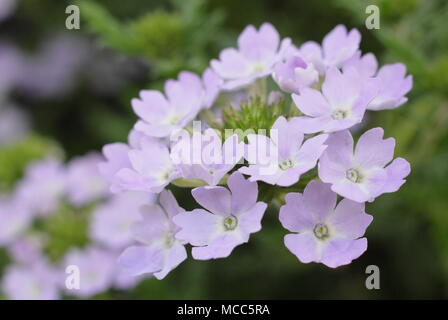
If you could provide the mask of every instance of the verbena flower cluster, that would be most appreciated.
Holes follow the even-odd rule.
[[[399,63],[378,67],[376,57],[370,53],[363,55],[359,48],[361,36],[357,29],[348,30],[340,24],[325,36],[321,44],[311,41],[296,47],[289,38],[281,40],[277,30],[267,22],[258,29],[250,25],[239,35],[236,48],[225,48],[201,76],[184,70],[175,80],[167,80],[163,92],[145,89],[132,102],[133,110],[139,118],[130,135],[128,143],[115,143],[104,146],[105,163],[101,164],[101,171],[110,183],[112,192],[140,191],[158,194],[158,203],[141,207],[142,219],[131,228],[135,242],[120,255],[119,262],[127,273],[133,275],[151,274],[160,280],[187,258],[187,245],[191,246],[193,259],[204,260],[228,257],[236,247],[249,241],[250,235],[262,229],[262,218],[269,206],[274,215],[278,212],[281,225],[290,232],[284,238],[284,245],[303,263],[318,262],[333,268],[350,263],[367,249],[366,229],[372,221],[372,216],[365,213],[365,204],[385,193],[395,192],[402,186],[410,172],[410,165],[405,159],[394,157],[395,139],[384,137],[383,128],[373,128],[363,133],[355,143],[351,130],[358,131],[366,112],[397,108],[407,101],[406,95],[412,87],[412,76],[406,76],[406,67]],[[192,188],[191,195],[198,204],[198,209],[187,211],[179,205],[169,188],[171,184]]]
[[[6,248],[10,260],[2,275],[1,284],[2,291],[11,299],[58,299],[65,295],[86,298],[105,292],[111,288],[123,290],[133,288],[142,278],[132,277],[124,273],[116,263],[118,257],[125,248],[133,243],[130,231],[131,224],[142,219],[139,212],[141,205],[152,205],[155,199],[153,195],[143,192],[124,192],[114,196],[109,192],[107,183],[98,170],[98,165],[105,160],[100,154],[92,153],[82,157],[75,158],[65,166],[58,158],[51,157],[35,162],[28,166],[24,176],[16,185],[13,194],[0,196],[0,247]],[[78,279],[70,283],[71,267],[76,267]]]

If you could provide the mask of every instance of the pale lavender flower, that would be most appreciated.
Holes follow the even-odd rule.
[[[173,217],[184,211],[178,204],[176,200],[170,191],[165,190],[160,193],[159,200],[160,205],[146,205],[141,208],[141,212],[143,220],[135,224],[132,229],[133,236],[139,244],[127,248],[119,258],[119,263],[124,270],[128,275],[137,276],[147,273],[153,275],[159,280],[164,278],[169,272],[175,268],[187,258],[186,250],[184,246],[184,242],[177,240],[174,236],[179,229],[172,221]]]
[[[129,162],[126,167],[119,169],[112,178],[118,183],[118,189],[158,193],[173,180],[180,176],[179,172],[172,162],[169,148],[163,142],[147,137],[143,137],[140,141],[140,148],[129,150],[127,154]],[[114,157],[114,163],[107,169],[115,169],[119,163],[126,163],[121,152],[125,151],[120,146],[120,150],[114,149],[114,151],[119,151]],[[102,170],[105,170],[103,166]]]
[[[126,168],[131,168],[131,164],[129,159],[128,154],[131,149],[128,144],[122,143],[112,143],[104,146],[102,152],[106,160],[98,165],[99,170],[103,177],[107,180],[110,185],[110,191],[113,193],[118,193],[124,190],[121,185],[121,181],[117,176],[117,174],[120,170]]]
[[[300,56],[308,63],[312,63],[319,71],[321,75],[325,74],[327,68],[334,67],[340,67],[357,52],[361,39],[361,35],[357,29],[353,29],[349,32],[344,25],[338,25],[323,38],[322,46],[313,41],[309,41],[303,44],[299,49]]]
[[[193,189],[192,194],[196,201],[207,210],[201,209],[196,209],[190,212],[181,213],[174,217],[174,221],[181,229],[176,235],[177,239],[188,242],[193,245],[192,254],[194,259],[203,260],[228,257],[236,246],[248,242],[251,233],[258,232],[261,228],[261,220],[267,207],[265,202],[257,202],[258,192],[257,182],[246,181],[241,173],[235,172],[229,177],[228,182],[229,189],[222,187],[201,187]]]
[[[219,80],[210,70],[205,73],[204,78],[209,81],[206,89],[199,75],[185,71],[180,73],[177,80],[168,80],[165,84],[165,95],[158,91],[154,90],[144,90],[140,92],[140,99],[133,99],[132,104],[134,111],[141,119],[135,124],[135,129],[153,137],[167,137],[177,130],[181,129],[194,119],[202,108],[211,106],[218,93]]]
[[[301,89],[311,86],[319,80],[319,74],[312,63],[307,63],[301,58],[298,55],[292,54],[285,59],[277,63],[274,67],[272,75],[273,78],[281,89],[287,92],[294,93],[299,93]]]
[[[25,265],[15,264],[7,268],[2,280],[2,288],[9,299],[16,300],[56,300],[60,298],[59,291],[59,285],[62,279],[61,274],[52,266],[48,264],[48,262],[42,260],[31,264]]]
[[[8,106],[0,105],[0,146],[8,145],[12,143],[21,139],[29,133],[30,129],[30,125],[28,115],[24,112],[18,108],[14,106]],[[2,103],[0,100],[0,104]]]
[[[9,198],[1,195],[0,200],[0,246],[8,245],[18,239],[31,225],[33,216],[27,205],[21,199],[17,198]]]
[[[98,166],[104,159],[99,153],[91,153],[84,156],[73,159],[67,166],[67,192],[70,203],[78,207],[103,198],[109,194],[108,186],[104,177],[99,172]]]
[[[15,240],[7,246],[8,252],[13,261],[23,264],[31,264],[39,260],[42,256],[42,252],[45,245],[45,234],[35,233],[26,234]]]
[[[312,180],[306,187],[303,194],[297,193],[290,193],[285,196],[286,204],[280,208],[280,221],[285,228],[294,233],[285,236],[284,241],[287,248],[303,263],[316,262],[322,263],[332,268],[351,263],[355,259],[359,257],[367,248],[367,239],[362,237],[373,218],[364,212],[364,205],[344,198],[336,207],[337,197],[336,193],[332,192],[329,185]]]
[[[135,192],[130,191],[115,195],[110,199],[96,208],[93,213],[90,225],[90,237],[95,241],[111,249],[121,249],[133,243],[131,231],[131,226],[138,221],[141,220],[140,207],[154,202],[154,195],[143,192]]]
[[[219,94],[223,85],[223,81],[216,73],[212,68],[207,68],[202,76],[202,80],[204,89],[203,108],[209,108],[213,105]]]
[[[62,266],[65,271],[68,266],[76,266],[79,270],[80,281],[79,284],[79,289],[73,288],[65,288],[67,294],[83,298],[87,298],[105,291],[111,286],[114,280],[116,270],[115,266],[116,260],[115,254],[100,248],[92,246],[82,250],[77,248],[74,248],[69,251],[64,258]]]
[[[322,131],[327,132],[332,132],[347,129],[362,121],[367,105],[377,94],[379,87],[377,79],[370,79],[367,81],[361,81],[359,75],[354,69],[350,69],[346,72],[342,73],[336,68],[330,68],[326,73],[326,77],[322,87],[322,92],[311,88],[304,88],[299,95],[293,94],[292,97],[297,107],[305,116],[295,118],[297,124],[304,133],[313,133]]]
[[[178,169],[180,170],[182,177],[190,179],[201,179],[209,185],[217,185],[220,181],[242,158],[244,154],[244,143],[238,141],[238,136],[235,134],[227,138],[223,143],[220,136],[215,129],[208,128],[202,133],[194,130],[192,137],[188,134],[181,137],[179,141],[175,143],[172,149],[171,156]]]
[[[47,159],[35,162],[28,166],[24,179],[19,183],[16,190],[17,194],[17,198],[24,202],[32,211],[38,215],[46,215],[50,214],[56,210],[60,202],[66,191],[66,171],[60,161],[54,158],[47,158]]]
[[[301,127],[296,124],[294,120],[287,121],[282,115],[275,122],[271,130],[271,138],[264,135],[251,134],[247,136],[249,142],[245,156],[249,163],[249,166],[240,168],[239,171],[250,176],[250,181],[263,181],[270,184],[285,186],[289,186],[299,181],[301,175],[310,170],[316,166],[317,161],[326,147],[324,143],[328,136],[324,134],[304,140],[304,134],[300,131]]]
[[[413,79],[412,75],[406,76],[406,69],[405,65],[398,63],[385,65],[377,71],[378,64],[374,55],[370,53],[361,56],[360,51],[344,64],[344,70],[348,70],[350,68],[354,68],[361,76],[364,81],[368,81],[369,78],[374,77],[379,80],[379,90],[372,101],[368,105],[366,110],[376,110],[393,109],[399,107],[407,101],[407,97],[404,96],[411,90],[413,83]]]
[[[280,36],[274,27],[268,23],[263,23],[258,31],[253,25],[247,26],[240,35],[238,39],[238,49],[230,48],[224,49],[220,54],[219,60],[212,60],[211,65],[218,75],[224,80],[223,89],[228,90],[233,90],[248,85],[257,79],[264,77],[270,74],[276,62],[280,61],[288,49],[291,44],[290,39],[286,38],[280,42]]]
[[[323,182],[330,183],[333,191],[346,198],[359,202],[371,201],[383,193],[388,193],[397,191],[406,181],[404,178],[408,176],[410,172],[410,166],[408,162],[400,157],[393,160],[395,141],[393,138],[383,139],[384,132],[382,128],[374,128],[364,133],[359,139],[355,149],[352,134],[348,131],[342,131],[331,135],[327,141],[328,147],[320,159],[318,167],[319,177]]]

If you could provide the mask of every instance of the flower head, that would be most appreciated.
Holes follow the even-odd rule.
[[[69,163],[67,167],[67,188],[68,198],[71,203],[77,207],[85,205],[91,202],[105,197],[108,193],[107,183],[99,171],[98,166],[103,160],[102,156],[94,152],[83,157],[76,158]]]
[[[275,122],[271,130],[271,137],[252,134],[248,136],[249,143],[247,148],[246,157],[250,166],[240,168],[239,171],[250,176],[250,181],[263,181],[270,184],[274,184],[282,186],[289,186],[299,181],[301,175],[310,170],[316,166],[317,161],[326,147],[324,143],[328,135],[325,134],[310,138],[304,141],[304,135],[300,130],[300,126],[296,125],[294,120],[287,121],[284,117],[280,116]]]
[[[303,44],[299,49],[299,54],[307,63],[310,62],[318,69],[321,74],[325,74],[327,68],[334,67],[340,67],[356,53],[359,47],[361,36],[357,29],[352,29],[349,33],[344,25],[338,25],[323,38],[322,46],[313,41],[309,41]]]
[[[85,298],[89,297],[107,290],[111,285],[114,279],[115,273],[115,255],[105,250],[98,247],[93,246],[83,250],[75,248],[69,251],[65,256],[63,265],[64,269],[68,266],[76,266],[79,270],[80,280],[79,289],[74,288],[72,289],[66,288],[68,294]]]
[[[258,78],[264,77],[270,74],[275,63],[279,61],[285,53],[290,45],[290,39],[287,38],[280,42],[280,36],[274,27],[268,23],[263,23],[258,31],[253,25],[247,26],[238,38],[238,49],[230,48],[223,50],[220,54],[220,60],[211,60],[211,66],[220,77],[224,80],[223,89],[231,90],[246,86]]]
[[[375,198],[384,193],[394,192],[398,190],[405,181],[404,179],[410,172],[410,166],[408,162],[400,157],[393,160],[395,141],[393,138],[383,139],[383,128],[374,128],[364,133],[359,139],[355,149],[352,136],[349,131],[341,131],[330,136],[327,142],[328,147],[322,156],[319,162],[319,177],[323,182],[330,183],[333,191],[346,198],[359,202],[371,201]]]
[[[241,160],[244,154],[244,143],[238,141],[238,136],[235,134],[227,138],[223,143],[220,135],[213,129],[208,128],[202,133],[195,131],[191,137],[188,133],[179,140],[172,149],[171,154],[174,162],[181,173],[182,177],[189,179],[201,179],[209,185],[217,185],[224,176],[227,173]]]
[[[329,185],[312,180],[306,187],[303,193],[290,193],[285,196],[286,204],[280,208],[280,221],[285,228],[294,233],[285,236],[284,241],[287,248],[303,263],[316,262],[322,263],[332,268],[351,263],[351,261],[359,257],[367,248],[367,238],[362,238],[373,217],[364,212],[364,205],[344,198],[336,207],[337,194],[332,192]]]
[[[180,73],[177,80],[168,80],[165,84],[165,95],[158,91],[154,90],[144,90],[140,92],[140,99],[133,99],[132,104],[134,111],[141,119],[135,124],[135,129],[153,137],[165,137],[169,136],[175,131],[184,127],[197,116],[201,108],[211,106],[219,91],[220,81],[211,69],[204,74],[204,78],[207,82],[206,87],[199,76],[193,73],[185,71]]]
[[[299,56],[295,54],[290,54],[287,58],[275,64],[272,74],[273,78],[282,90],[292,93],[299,93],[302,88],[308,87],[315,83],[319,80],[319,74],[312,63],[307,63]]]
[[[11,300],[56,300],[60,298],[59,289],[60,281],[62,278],[56,269],[47,262],[42,260],[43,261],[37,261],[31,264],[24,265],[16,264],[7,268],[2,280],[2,289]]]
[[[362,121],[367,106],[378,92],[378,83],[374,78],[367,81],[360,81],[360,76],[352,68],[343,74],[336,68],[330,68],[326,73],[326,77],[322,87],[322,92],[311,88],[304,88],[299,95],[293,94],[292,97],[297,107],[304,115],[296,118],[297,124],[304,133],[313,133],[322,131],[327,132],[333,132],[349,128]]]
[[[143,192],[128,191],[114,196],[109,200],[103,204],[97,207],[93,213],[90,225],[90,235],[92,239],[111,249],[121,249],[131,244],[133,240],[131,233],[131,226],[136,222],[141,220],[140,207],[144,205],[152,204],[154,200],[154,195]]]
[[[184,242],[177,240],[174,236],[179,229],[173,222],[173,217],[184,211],[178,204],[176,200],[170,191],[165,190],[160,193],[159,200],[160,205],[146,205],[141,208],[141,212],[143,220],[135,224],[132,228],[132,234],[138,244],[127,248],[122,254],[119,259],[119,264],[128,275],[138,276],[147,273],[152,274],[158,279],[162,279],[188,257],[184,246]]]
[[[47,215],[56,210],[59,203],[66,191],[67,184],[65,168],[62,165],[57,159],[49,158],[44,160],[36,162],[28,166],[24,179],[19,184],[16,191],[17,192],[16,197],[25,203],[31,211],[39,215]]]
[[[265,202],[257,202],[258,190],[256,182],[246,181],[241,173],[235,172],[229,177],[228,182],[229,189],[222,187],[201,187],[193,189],[192,194],[196,201],[207,210],[201,209],[196,209],[190,212],[181,213],[174,217],[173,221],[180,227],[180,231],[176,233],[176,238],[193,244],[192,254],[195,259],[202,260],[221,258],[229,256],[235,247],[248,241],[251,233],[258,232],[261,228],[261,220],[267,207]]]
[[[0,197],[0,245],[7,245],[17,240],[27,229],[32,224],[33,215],[26,204],[20,199],[10,198],[4,197]]]

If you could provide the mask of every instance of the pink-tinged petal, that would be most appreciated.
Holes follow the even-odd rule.
[[[221,222],[222,224],[222,216],[212,214],[202,209],[196,209],[190,212],[184,212],[173,217],[173,222],[181,229],[176,234],[176,238],[180,240],[185,241],[195,246],[203,246],[208,244],[219,235],[222,229]]]
[[[145,205],[140,208],[140,212],[143,218],[143,220],[136,223],[131,227],[131,232],[134,239],[144,244],[151,245],[160,241],[164,236],[169,226],[167,217],[162,209],[159,205]]]
[[[315,117],[331,115],[332,110],[329,104],[322,94],[322,93],[314,89],[310,88],[302,88],[300,95],[294,94],[293,93],[292,98],[297,108],[303,113],[308,116]]]
[[[319,44],[313,41],[309,41],[302,44],[302,45],[299,49],[299,54],[307,63],[311,63],[316,67],[319,72],[319,73],[323,74],[325,70],[325,66],[323,60],[323,55],[321,47]]]
[[[384,193],[388,193],[395,192],[406,182],[405,178],[409,175],[411,170],[409,162],[402,158],[397,158],[385,168],[387,176],[387,181],[382,191]]]
[[[373,77],[376,73],[378,67],[378,63],[376,58],[374,54],[370,53],[365,54],[361,58],[361,52],[357,50],[357,53],[353,56],[344,64],[343,69],[344,73],[349,68],[354,68],[361,76],[366,78]]]
[[[186,250],[184,246],[178,242],[175,242],[171,248],[165,250],[163,260],[163,269],[160,271],[153,274],[159,281],[166,277],[167,274],[174,269],[187,258],[187,254]]]
[[[154,90],[142,90],[140,94],[141,99],[132,99],[131,103],[134,111],[140,118],[146,121],[151,123],[160,120],[167,114],[170,109],[170,106],[161,92]]]
[[[298,127],[300,131],[306,134],[321,132],[325,132],[331,127],[331,123],[334,121],[329,114],[328,116],[322,116],[314,118],[304,116],[292,118],[290,121],[294,123]]]
[[[296,167],[300,169],[303,173],[315,167],[318,159],[321,157],[322,153],[326,150],[327,146],[325,143],[328,137],[328,134],[322,134],[308,139],[303,143],[296,157],[297,162]]]
[[[212,187],[207,186],[203,187],[199,187],[192,190],[192,194],[196,201],[203,207],[213,213],[220,215],[227,215],[232,213],[231,206],[231,195],[229,190],[224,187],[216,186]]]
[[[164,210],[167,214],[170,219],[179,213],[184,211],[184,209],[180,207],[177,201],[171,191],[167,190],[165,190],[161,192],[159,197],[159,201]]]
[[[361,40],[361,36],[358,30],[353,29],[348,33],[346,27],[342,25],[338,25],[328,34],[324,37],[322,45],[323,50],[325,58],[327,65],[332,66],[340,67],[341,65],[355,54],[358,49]]]
[[[204,96],[203,88],[201,80],[199,76],[191,72],[185,71],[179,73],[178,80],[168,80],[165,84],[165,91],[171,106],[173,110],[180,114],[185,115],[192,111],[199,110]]]
[[[351,167],[353,162],[353,152],[354,142],[353,138],[351,134],[348,130],[344,130],[331,134],[326,141],[327,148],[324,153],[329,161],[333,163],[338,164],[347,169]]]
[[[272,127],[271,131],[271,140],[274,136],[272,131],[277,130],[275,137],[274,143],[278,146],[279,159],[291,159],[297,152],[302,143],[304,138],[304,134],[300,131],[300,127],[293,121],[288,121],[281,115],[275,122]]]
[[[289,234],[284,237],[284,242],[286,247],[303,263],[318,262],[320,258],[319,253],[318,245],[314,236],[308,233],[304,233],[300,234]]]
[[[204,107],[206,108],[210,108],[213,104],[218,96],[221,89],[222,84],[222,80],[216,73],[212,68],[207,68],[203,74],[202,78],[204,87],[205,89],[205,94]]]
[[[360,184],[354,183],[346,179],[342,180],[333,182],[332,190],[341,196],[352,200],[358,202],[364,202],[368,201],[371,197],[367,190],[363,189]]]
[[[261,221],[265,212],[267,208],[267,204],[263,202],[257,202],[254,206],[247,211],[242,214],[238,215],[238,227],[240,228],[241,232],[245,234],[249,234],[254,233],[260,231],[262,227],[261,225]]]
[[[160,138],[168,136],[177,128],[171,125],[157,124],[150,124],[140,120],[139,119],[134,126],[135,130],[143,133],[148,136],[152,137],[156,137]]]
[[[163,265],[163,253],[161,249],[144,246],[131,246],[124,251],[121,255],[118,260],[119,265],[123,269],[125,273],[131,276],[136,276],[141,275],[147,273],[153,273],[161,270]]]
[[[248,241],[248,235],[242,236],[235,232],[227,232],[222,235],[208,245],[203,247],[194,247],[192,250],[192,255],[194,259],[199,260],[205,260],[221,258],[225,258],[229,256],[235,247],[239,245]]]
[[[285,198],[286,204],[280,208],[279,218],[281,223],[283,227],[292,232],[304,232],[312,229],[316,222],[313,217],[305,207],[303,200],[303,195],[299,193],[288,193]]]
[[[372,221],[374,217],[365,213],[365,204],[352,201],[348,199],[343,199],[337,206],[334,212],[329,217],[327,221],[332,227],[336,233],[335,237],[340,237],[348,239],[356,239],[363,236],[367,228]]]
[[[365,238],[354,240],[349,240],[343,239],[331,241],[324,249],[322,253],[322,257],[321,262],[329,267],[334,268],[344,265],[349,264],[360,256],[366,251],[367,247],[367,239]]]
[[[330,184],[321,183],[314,180],[306,185],[303,195],[303,200],[306,208],[313,217],[314,221],[325,221],[328,215],[332,213],[336,205],[337,196],[331,189]]]
[[[384,131],[382,128],[374,128],[365,132],[359,139],[355,149],[355,160],[357,164],[364,168],[377,167],[383,167],[393,159],[393,155],[395,146],[395,139],[391,138],[383,139]]]
[[[247,60],[235,49],[230,48],[228,49],[224,49],[220,54],[220,60],[212,60],[211,65],[215,72],[221,77],[225,79],[233,79],[243,77],[249,74],[250,68]]]
[[[361,95],[363,88],[363,84],[356,75],[347,73],[342,74],[337,68],[333,67],[327,70],[325,80],[322,85],[322,92],[325,97],[334,110],[351,110]]]
[[[270,58],[274,56],[279,46],[280,38],[279,34],[276,30],[272,25],[268,23],[264,23],[260,28],[258,32],[255,27],[251,25],[247,26],[240,35],[238,39],[238,46],[242,54],[247,58],[251,60],[259,61]]]
[[[258,194],[258,188],[257,183],[246,180],[240,172],[236,171],[229,177],[227,183],[232,195],[231,204],[231,214],[241,214],[252,208],[255,204],[257,200]]]

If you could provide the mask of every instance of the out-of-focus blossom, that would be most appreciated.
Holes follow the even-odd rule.
[[[319,80],[319,74],[312,63],[307,63],[297,55],[292,54],[285,59],[277,63],[274,67],[272,74],[273,78],[281,89],[287,92],[294,93],[299,93],[301,89],[311,86]]]
[[[410,166],[408,162],[400,157],[393,160],[395,141],[393,138],[383,139],[384,132],[382,128],[374,128],[364,133],[359,139],[355,149],[353,138],[349,131],[342,131],[331,135],[327,141],[328,147],[322,156],[319,162],[319,177],[323,182],[330,183],[333,191],[346,198],[359,202],[372,201],[381,194],[386,193],[395,192],[406,182],[405,178],[410,174]]]
[[[76,266],[79,271],[79,289],[75,288],[65,288],[67,293],[70,295],[87,298],[107,290],[112,284],[114,280],[116,269],[115,260],[116,262],[116,256],[109,251],[93,246],[83,250],[75,248],[69,251],[64,258],[63,266],[64,270],[69,266]]]
[[[44,44],[41,50],[35,56],[24,56],[21,72],[17,84],[19,88],[28,94],[38,98],[58,98],[63,96],[72,90],[76,82],[76,78],[81,67],[86,60],[87,56],[87,42],[82,38],[70,35],[62,34],[49,39]]]
[[[238,38],[238,49],[230,48],[224,49],[220,54],[219,60],[212,60],[211,65],[218,75],[224,80],[223,89],[228,90],[233,90],[248,85],[257,79],[269,75],[272,71],[274,64],[281,60],[288,50],[291,43],[289,37],[280,42],[280,37],[276,29],[270,23],[263,23],[258,31],[253,25],[247,26]]]
[[[351,261],[359,257],[367,248],[367,239],[362,237],[373,218],[364,212],[364,205],[344,198],[336,207],[337,194],[332,192],[328,184],[312,181],[306,187],[303,194],[297,193],[290,193],[286,195],[286,204],[280,208],[280,221],[285,228],[294,233],[286,235],[284,241],[287,248],[303,263],[320,262],[332,268],[351,263]]]
[[[0,23],[3,19],[4,20],[10,16],[15,10],[17,6],[17,1],[19,0],[2,0],[0,3]]]
[[[338,25],[324,37],[321,47],[318,43],[311,41],[305,42],[299,49],[300,56],[308,63],[312,63],[319,71],[321,75],[325,74],[327,68],[334,67],[340,68],[347,61],[357,52],[361,39],[361,35],[357,29],[352,29],[349,33],[345,26],[341,25]]]
[[[28,116],[21,110],[16,107],[12,106],[3,106],[0,101],[0,146],[7,145],[19,140],[24,137],[28,133],[30,129],[30,125]]]
[[[138,221],[141,220],[140,209],[141,206],[150,204],[154,202],[154,195],[142,192],[125,192],[114,196],[105,203],[97,207],[93,213],[90,225],[90,235],[93,240],[111,249],[121,249],[133,243],[133,238],[131,232],[131,226]]]
[[[0,69],[2,73],[0,80],[0,104],[4,103],[7,95],[12,88],[16,85],[22,71],[23,57],[22,53],[12,45],[7,43],[2,42],[0,45]]]
[[[31,234],[26,234],[13,241],[12,243],[8,245],[8,252],[13,260],[14,261],[21,264],[31,264],[39,260],[42,256],[42,251],[44,247],[45,243],[44,234],[37,234],[33,233]]]
[[[173,217],[184,211],[178,204],[176,200],[170,191],[164,190],[159,197],[159,201],[160,205],[146,205],[141,208],[141,212],[143,220],[135,224],[132,229],[133,237],[137,240],[138,244],[127,248],[119,258],[119,262],[124,271],[129,275],[138,276],[147,273],[152,274],[158,279],[162,279],[188,257],[184,246],[184,242],[177,240],[174,235],[180,230],[172,221]]]
[[[55,300],[60,298],[59,292],[59,288],[62,278],[60,273],[53,267],[44,261],[38,261],[32,264],[22,265],[18,264],[8,267],[2,279],[2,289],[11,300]]]
[[[30,227],[32,220],[32,215],[29,209],[26,204],[20,199],[12,198],[1,196],[0,199],[0,244],[1,246],[10,244],[16,240]]]
[[[100,154],[92,153],[85,156],[73,159],[67,166],[67,186],[68,200],[75,206],[79,207],[100,199],[104,198],[109,192],[106,180],[100,173],[98,166],[104,159]]]
[[[297,124],[304,133],[313,133],[322,131],[327,132],[332,132],[347,129],[362,121],[366,108],[369,103],[378,93],[379,85],[375,78],[368,81],[360,81],[360,77],[352,68],[343,74],[336,68],[332,68],[327,71],[325,80],[322,86],[322,92],[311,88],[304,88],[299,95],[293,94],[292,97],[296,106],[305,116],[295,118]]]
[[[326,147],[324,143],[328,136],[324,134],[304,140],[304,134],[300,131],[301,127],[295,124],[294,120],[287,121],[282,115],[275,122],[271,130],[271,137],[253,134],[248,135],[248,139],[249,143],[247,147],[246,158],[249,163],[249,167],[241,167],[239,171],[250,176],[250,181],[263,181],[270,184],[274,184],[282,186],[289,186],[299,181],[301,175],[310,170],[316,166],[317,161]]]
[[[204,180],[208,185],[217,185],[224,176],[227,173],[241,160],[244,154],[244,143],[238,141],[238,136],[235,134],[227,138],[223,143],[220,135],[213,129],[207,129],[202,133],[194,131],[192,136],[188,135],[181,138],[172,149],[171,155],[174,162],[184,178]]]
[[[141,119],[136,124],[134,128],[138,131],[144,132],[146,135],[156,137],[165,137],[169,136],[175,131],[184,127],[195,118],[205,103],[206,93],[201,78],[197,75],[193,73],[184,71],[180,73],[177,80],[168,80],[165,84],[165,95],[158,91],[154,90],[144,90],[140,92],[140,99],[136,98],[132,100],[132,106],[134,111]]]
[[[228,257],[236,246],[248,242],[251,233],[258,232],[261,228],[261,220],[267,207],[265,202],[257,202],[258,194],[258,183],[245,180],[241,173],[235,172],[229,177],[228,182],[229,189],[222,187],[201,187],[193,189],[192,194],[196,201],[207,210],[201,209],[196,209],[190,212],[180,213],[172,219],[180,227],[180,231],[176,234],[176,238],[193,244],[192,254],[195,259],[204,260]]]
[[[20,181],[17,187],[16,194],[17,199],[29,208],[34,213],[41,215],[47,215],[56,210],[60,202],[66,191],[66,171],[62,164],[56,158],[49,158],[33,163],[28,166],[24,179]]]

